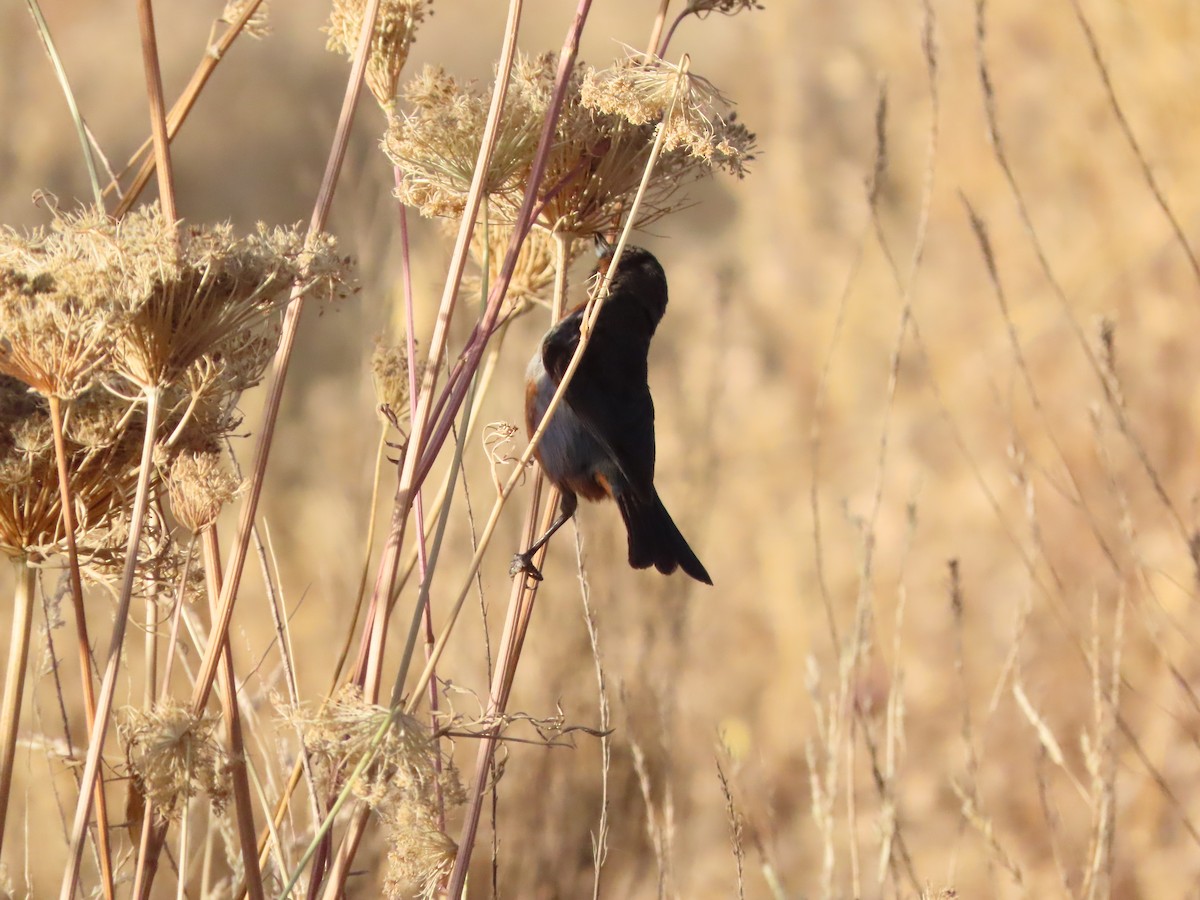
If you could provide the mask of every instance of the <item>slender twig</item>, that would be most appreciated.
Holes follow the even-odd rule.
[[[60,893],[61,900],[70,900],[74,897],[79,876],[82,852],[100,767],[103,749],[110,722],[136,573],[140,540],[148,506],[155,440],[159,415],[159,390],[155,386],[145,389],[145,431],[137,485],[131,516],[128,541],[119,596],[105,670],[97,700],[95,722],[89,733],[89,745],[81,782],[80,794],[72,827],[69,855]]]
[[[189,82],[167,116],[168,140],[172,140],[185,120],[211,75],[230,47],[256,12],[263,0],[251,0],[244,8],[236,21],[228,28],[214,45],[207,48]],[[115,218],[122,218],[132,206],[155,170],[155,158],[152,154],[145,161],[114,213]],[[130,166],[150,148],[154,138],[149,138],[130,159]],[[119,191],[119,185],[115,177],[105,192],[111,189]]]
[[[670,0],[660,0],[659,8],[656,14],[649,39],[647,45],[647,49],[644,55],[647,59],[653,58],[657,53],[665,24],[665,20],[670,2]]]
[[[1123,134],[1138,163],[1143,178],[1157,204],[1167,220],[1177,242],[1184,253],[1196,278],[1200,281],[1200,263],[1178,219],[1171,208],[1138,141],[1119,101],[1095,34],[1085,13],[1078,0],[1069,0],[1088,44],[1089,50],[1099,74],[1111,107]]]
[[[396,575],[396,567],[414,491],[419,487],[417,465],[421,460],[433,399],[434,384],[443,359],[460,283],[465,270],[470,240],[483,198],[485,181],[496,142],[516,51],[516,42],[524,0],[510,0],[503,44],[488,114],[475,167],[431,339],[418,399],[412,416],[409,440],[404,456],[395,498],[387,543],[388,551],[381,562],[371,603],[375,610],[363,682],[366,695],[373,700],[378,694],[388,614],[386,606],[380,611],[381,598],[389,597]],[[535,159],[526,200],[530,204],[545,167],[543,158],[541,171]],[[525,233],[519,225],[514,230],[509,252],[515,265],[515,247],[519,247]],[[548,119],[556,119],[562,100],[552,100]],[[406,649],[401,671],[406,669],[412,650]],[[458,404],[453,402],[448,415],[456,416]],[[416,639],[410,630],[409,645]],[[518,223],[526,222],[519,214]]]
[[[87,727],[90,732],[94,725],[96,704],[92,672],[91,645],[87,627],[75,531],[73,497],[67,465],[65,441],[63,431],[63,413],[61,397],[51,394],[48,399],[53,434],[60,491],[63,524],[68,554],[68,575],[75,621],[82,693]],[[107,899],[113,897],[113,875],[103,771],[97,773],[95,797],[97,826],[96,837],[100,859],[101,881]]]
[[[234,802],[234,815],[244,871],[243,879],[252,900],[264,900],[262,877],[259,865],[252,801],[247,773],[247,761],[240,713],[237,702],[237,683],[233,664],[230,644],[227,636],[223,640],[222,664],[219,674],[221,683],[222,705],[229,744],[228,767]],[[214,612],[220,592],[221,563],[216,527],[210,524],[201,535],[204,557],[206,581],[210,610]]]
[[[14,562],[17,569],[17,580],[13,603],[13,618],[10,634],[10,646],[5,673],[2,707],[0,711],[0,848],[2,848],[6,820],[9,807],[18,730],[28,655],[32,631],[32,613],[35,577],[35,571],[23,558]]]
[[[65,67],[52,38],[48,24],[45,19],[38,0],[26,0],[27,4],[36,24],[37,29],[62,90],[81,145],[83,155],[93,193],[93,198],[98,209],[104,209],[103,195],[89,137],[66,72]],[[112,897],[110,864],[105,883],[107,897]]]
[[[173,225],[178,219],[175,200],[174,178],[165,119],[165,107],[154,22],[152,0],[138,0],[139,22],[149,105],[161,207],[165,220]]]

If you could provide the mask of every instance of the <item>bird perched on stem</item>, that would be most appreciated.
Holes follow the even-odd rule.
[[[656,257],[639,247],[625,249],[610,279],[610,292],[603,304],[579,364],[534,453],[545,474],[561,493],[560,513],[543,536],[514,558],[512,574],[522,571],[542,579],[531,558],[576,511],[579,495],[589,500],[614,499],[627,528],[629,564],[636,569],[654,567],[666,575],[679,568],[698,581],[712,585],[711,578],[670,517],[654,486],[655,451],[654,408],[648,384],[648,353],[651,340],[668,304],[666,276]],[[548,331],[529,364],[526,379],[526,423],[530,436],[537,430],[578,346],[586,302],[575,308]],[[612,250],[598,237],[603,252],[597,271],[604,274],[612,263]]]

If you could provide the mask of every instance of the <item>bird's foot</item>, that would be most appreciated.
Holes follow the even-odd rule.
[[[532,554],[527,553],[519,553],[514,555],[509,571],[510,576],[515,576],[522,573],[539,582],[543,581],[543,576],[539,569],[535,566],[532,560]]]

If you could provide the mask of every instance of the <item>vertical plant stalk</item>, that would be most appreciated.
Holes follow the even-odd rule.
[[[150,475],[153,468],[153,453],[159,414],[159,389],[146,388],[145,432],[120,592],[105,670],[97,700],[95,721],[89,732],[89,745],[81,780],[80,793],[70,835],[69,855],[60,893],[61,900],[73,900],[80,872],[82,850],[101,763],[103,749],[109,726],[130,608],[140,540],[149,500]]]
[[[287,373],[305,300],[305,292],[297,286],[289,300],[267,390],[260,436],[256,442],[254,458],[231,554],[226,566],[219,606],[213,622],[211,639],[198,671],[191,701],[194,712],[202,711],[210,692],[220,655],[220,643],[227,634],[246,559]],[[364,13],[363,24],[330,154],[309,225],[310,235],[322,231],[326,222],[345,153],[370,49],[371,37],[381,0],[368,0]]]
[[[173,225],[178,219],[175,202],[174,181],[165,118],[165,109],[152,6],[152,0],[138,0],[139,25],[141,34],[143,55],[160,197],[164,218]]]
[[[92,676],[90,642],[87,626],[75,533],[74,509],[65,449],[62,402],[60,397],[50,393],[48,400],[55,451],[64,531],[68,554],[68,570],[76,632],[85,720],[90,734],[95,722],[96,703]],[[97,772],[94,799],[97,823],[96,841],[99,853],[101,876],[105,897],[111,900],[114,896],[112,863],[103,772]]]
[[[32,612],[35,578],[35,571],[21,558],[14,562],[18,570],[13,605],[14,614],[10,634],[10,648],[6,667],[2,706],[0,710],[0,848],[2,848],[6,820],[10,799],[18,729],[32,626]]]
[[[659,8],[655,18],[645,54],[643,55],[648,59],[656,55],[661,38],[664,29],[666,16],[670,2],[670,0],[661,0]]]
[[[237,19],[222,35],[215,45],[208,47],[190,80],[168,114],[166,122],[168,143],[173,139],[186,119],[211,75],[234,41],[242,32],[246,24],[257,11],[263,0],[252,0],[243,10]],[[146,159],[114,213],[119,220],[128,212],[156,169],[154,155]],[[153,143],[153,138],[149,138],[133,156],[122,175],[132,166]],[[114,181],[105,192],[118,186]]]
[[[414,294],[412,281],[407,209],[402,203],[398,203],[398,217],[401,246],[401,264],[406,333],[406,348],[410,421],[416,417],[417,390]],[[437,735],[439,707],[438,687],[436,673],[429,683],[430,726],[435,773],[438,777],[434,785],[438,829],[445,829],[445,810],[441,776],[442,769],[441,742]],[[431,576],[428,547],[426,541],[426,524],[423,489],[418,486],[414,500],[418,580],[427,595]],[[436,636],[432,618],[431,604],[427,596],[420,604],[423,609],[426,660],[431,655]],[[394,177],[399,187],[401,171],[397,165],[394,169]],[[483,206],[486,226],[487,204],[485,198]],[[449,512],[450,505],[448,496],[444,512]]]
[[[388,599],[395,583],[398,563],[414,489],[417,485],[417,468],[424,452],[436,378],[443,359],[459,288],[466,266],[470,240],[483,198],[484,183],[499,132],[501,116],[510,80],[524,0],[510,0],[503,45],[490,106],[474,171],[432,335],[420,392],[411,421],[410,434],[397,488],[387,542],[387,551],[382,559],[372,599],[372,627],[363,683],[365,697],[372,703],[378,698],[389,609]],[[513,234],[512,244],[518,247],[523,236],[523,228]],[[453,417],[457,410],[456,404],[446,415]],[[514,246],[510,246],[510,254],[515,262]]]
[[[230,646],[227,635],[222,641],[222,663],[220,672],[223,714],[225,719],[229,744],[229,772],[233,790],[235,819],[244,869],[244,880],[249,896],[254,900],[264,900],[263,888],[253,816],[253,809],[247,772],[246,752],[240,714],[237,703],[237,685]],[[204,555],[207,590],[211,613],[215,613],[220,590],[221,566],[218,538],[215,525],[210,525],[201,534]]]
[[[538,589],[538,582],[526,576],[520,576],[513,581],[500,647],[500,655],[495,668],[486,713],[488,719],[498,718],[503,715],[511,688],[515,660],[520,651]],[[498,721],[481,739],[472,791],[448,887],[448,897],[454,899],[462,894],[482,810],[482,803],[489,777],[492,759],[501,726]],[[548,528],[554,516],[559,499],[559,491],[551,490],[548,502],[540,517],[540,531],[534,527],[539,521],[539,506],[545,482],[543,473],[538,470],[531,496],[524,537],[524,546],[528,546]],[[550,319],[552,324],[560,321],[565,303],[570,238],[555,231],[555,277]],[[535,566],[540,569],[548,549],[546,544],[538,550]]]
[[[64,95],[72,121],[76,129],[93,193],[93,199],[98,209],[103,209],[103,195],[89,138],[63,63],[52,38],[48,25],[37,0],[26,0],[31,14],[35,21],[36,27]],[[106,896],[111,898],[111,871],[105,882]]]

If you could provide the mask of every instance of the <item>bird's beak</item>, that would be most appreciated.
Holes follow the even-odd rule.
[[[614,249],[614,244],[610,241],[606,235],[597,231],[594,235],[594,247],[597,257],[603,257],[611,255]]]

